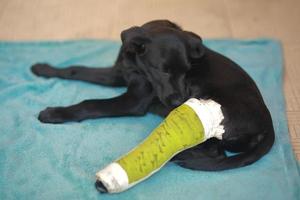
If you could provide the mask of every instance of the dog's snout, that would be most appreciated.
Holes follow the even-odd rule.
[[[168,105],[170,105],[176,107],[182,104],[184,100],[183,99],[181,96],[182,95],[177,94],[173,94],[169,96],[169,98],[168,96],[166,100]]]

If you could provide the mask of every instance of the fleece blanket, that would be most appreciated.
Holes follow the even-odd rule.
[[[175,164],[169,163],[153,176],[129,190],[123,193],[111,195],[98,193],[94,187],[95,173],[102,168],[133,148],[147,136],[163,119],[151,113],[141,117],[122,117],[87,120],[80,123],[71,123],[54,125],[40,123],[37,118],[38,112],[48,106],[65,106],[79,102],[85,99],[96,98],[109,98],[121,94],[126,88],[117,88],[95,85],[78,81],[39,78],[30,73],[30,66],[37,62],[45,62],[62,68],[71,65],[80,64],[94,67],[111,65],[116,58],[120,46],[120,42],[97,40],[89,40],[54,42],[0,42],[0,178],[0,199],[57,199],[146,200],[209,199],[246,200],[261,199],[284,200],[300,199],[300,179],[298,165],[292,151],[288,133],[284,99],[282,91],[282,83],[283,63],[281,47],[279,42],[266,39],[245,41],[237,40],[206,40],[205,44],[211,48],[229,57],[242,66],[253,78],[256,82],[272,115],[276,136],[276,140],[271,152],[254,164],[243,168],[218,172],[211,172],[195,171],[179,167]]]

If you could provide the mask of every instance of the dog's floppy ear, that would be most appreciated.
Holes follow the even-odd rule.
[[[135,37],[142,35],[143,35],[144,31],[139,27],[138,26],[134,26],[132,27],[127,29],[121,32],[121,38],[122,42],[125,42],[126,40],[128,41]]]
[[[204,55],[205,51],[205,49],[202,43],[202,40],[199,36],[192,32],[184,31],[185,34],[187,39],[188,49],[188,56],[192,59],[199,59]]]

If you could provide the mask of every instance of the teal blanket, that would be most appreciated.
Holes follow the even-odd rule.
[[[107,98],[119,95],[126,89],[100,86],[82,82],[56,79],[46,79],[34,76],[30,71],[30,66],[37,62],[46,62],[63,68],[69,65],[108,66],[112,64],[116,58],[121,43],[111,41],[93,40],[87,40],[56,42],[0,42],[0,179],[0,199],[57,199],[90,199],[141,200],[152,199],[156,200],[197,199],[248,200],[270,199],[275,200],[300,199],[300,179],[298,166],[292,151],[288,133],[285,106],[282,90],[282,53],[280,44],[276,41],[263,39],[249,41],[229,40],[205,40],[206,45],[215,50],[226,55],[242,66],[255,80],[262,93],[266,103],[271,112],[277,139],[270,153],[254,164],[243,168],[218,172],[212,172],[194,171],[182,168],[173,163],[169,163],[152,177],[123,193],[111,195],[107,194],[99,194],[94,187],[95,173],[100,169],[130,150],[145,138],[163,119],[151,113],[141,117],[128,117],[106,118],[84,121],[80,123],[70,123],[57,125],[40,123],[37,119],[38,112],[48,106],[64,106],[76,103],[88,98]]]

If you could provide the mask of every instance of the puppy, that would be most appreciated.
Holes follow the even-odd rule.
[[[171,161],[183,167],[195,170],[215,171],[236,168],[251,164],[259,159],[269,151],[274,142],[274,131],[270,114],[256,85],[247,73],[239,66],[228,58],[206,47],[199,36],[191,32],[185,31],[177,25],[167,20],[158,20],[149,22],[139,27],[135,26],[126,30],[121,33],[122,45],[114,66],[106,68],[89,68],[82,66],[71,66],[62,70],[46,64],[34,64],[31,69],[35,75],[45,77],[57,77],[65,79],[78,80],[110,86],[127,86],[127,92],[115,98],[86,100],[77,104],[66,107],[49,107],[39,113],[38,119],[44,123],[61,123],[95,118],[134,115],[143,115],[147,112],[152,112],[164,117],[173,109],[192,97],[200,99],[211,99],[221,104],[225,119],[221,122],[226,130],[221,140],[213,138],[197,146],[179,153]],[[226,156],[225,151],[238,153],[232,156]]]

